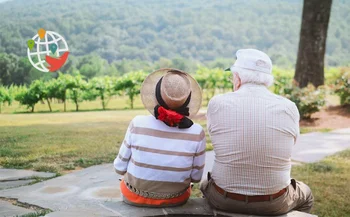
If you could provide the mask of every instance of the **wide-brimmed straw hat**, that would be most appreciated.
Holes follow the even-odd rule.
[[[202,92],[200,87],[196,80],[192,76],[185,72],[177,69],[166,68],[160,69],[148,75],[144,81],[141,88],[141,98],[144,105],[147,110],[153,115],[155,106],[159,105],[156,95],[156,90],[157,84],[160,85],[160,93],[161,97],[167,106],[171,109],[176,109],[180,107],[186,103],[189,110],[189,117],[193,117],[197,113],[201,107],[202,99]]]

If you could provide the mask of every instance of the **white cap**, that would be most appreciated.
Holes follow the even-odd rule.
[[[233,71],[231,72],[238,71],[247,70],[265,73],[270,74],[272,74],[272,62],[268,55],[263,52],[260,51],[255,49],[241,49],[236,52],[237,61],[231,67],[225,70],[226,71]]]

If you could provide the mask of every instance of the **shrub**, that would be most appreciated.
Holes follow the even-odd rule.
[[[320,109],[325,103],[325,90],[322,86],[317,88],[310,84],[304,88],[300,88],[293,82],[291,82],[290,78],[281,76],[275,79],[274,89],[274,93],[281,95],[287,98],[295,103],[299,111],[301,119],[306,119],[310,118],[312,114],[320,110]]]
[[[97,98],[98,97],[100,98],[103,110],[105,110],[112,96],[117,95],[119,91],[116,91],[114,86],[117,80],[113,77],[106,76],[104,77],[96,77],[90,80],[89,81],[87,93],[85,98],[88,100],[93,100]]]
[[[1,114],[2,104],[8,103],[6,104],[11,105],[13,98],[12,100],[12,95],[10,93],[9,89],[6,88],[2,86],[0,86],[0,112]]]
[[[76,111],[79,111],[79,103],[83,101],[84,101],[86,93],[89,93],[86,91],[87,87],[87,83],[82,77],[79,73],[69,77],[69,86],[67,86],[67,98],[72,100],[76,106]]]
[[[27,108],[31,108],[31,112],[34,112],[35,104],[41,100],[40,96],[41,95],[36,92],[36,88],[34,88],[35,85],[33,84],[32,88],[24,88],[16,94],[15,99],[22,105],[27,105]]]
[[[115,83],[115,88],[114,86],[115,91],[119,91],[123,90],[125,94],[129,97],[130,108],[133,109],[134,101],[135,97],[139,94],[140,94],[140,90],[142,83],[145,79],[147,75],[147,74],[141,71],[137,72],[131,72],[124,75],[118,79]]]
[[[336,80],[334,85],[332,85],[335,94],[337,94],[340,98],[340,104],[343,105],[350,105],[350,70],[348,69],[343,69],[340,74],[340,77]]]

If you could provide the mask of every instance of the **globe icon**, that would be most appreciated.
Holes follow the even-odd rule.
[[[45,72],[53,71],[49,69],[49,65],[50,65],[47,61],[48,58],[59,58],[64,54],[68,54],[68,47],[67,43],[63,37],[59,34],[55,32],[51,31],[47,31],[40,29],[38,33],[30,40],[32,44],[31,49],[28,47],[27,51],[27,55],[30,62],[34,67],[40,71]],[[65,59],[62,65],[63,65],[66,59]]]

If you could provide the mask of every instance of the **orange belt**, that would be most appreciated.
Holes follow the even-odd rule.
[[[273,199],[275,199],[279,197],[284,194],[287,190],[287,188],[285,188],[274,194],[270,195],[262,195],[250,196],[239,194],[227,192],[215,184],[215,182],[213,182],[214,187],[217,191],[219,193],[223,195],[226,193],[226,197],[227,197],[234,200],[251,202],[255,202],[270,201],[271,197]]]
[[[171,205],[180,204],[186,201],[187,201],[190,196],[191,192],[191,188],[190,187],[181,195],[177,197],[168,199],[159,199],[147,198],[139,195],[129,190],[124,181],[122,180],[120,183],[120,188],[121,192],[126,199],[132,203],[145,205],[158,206]]]

